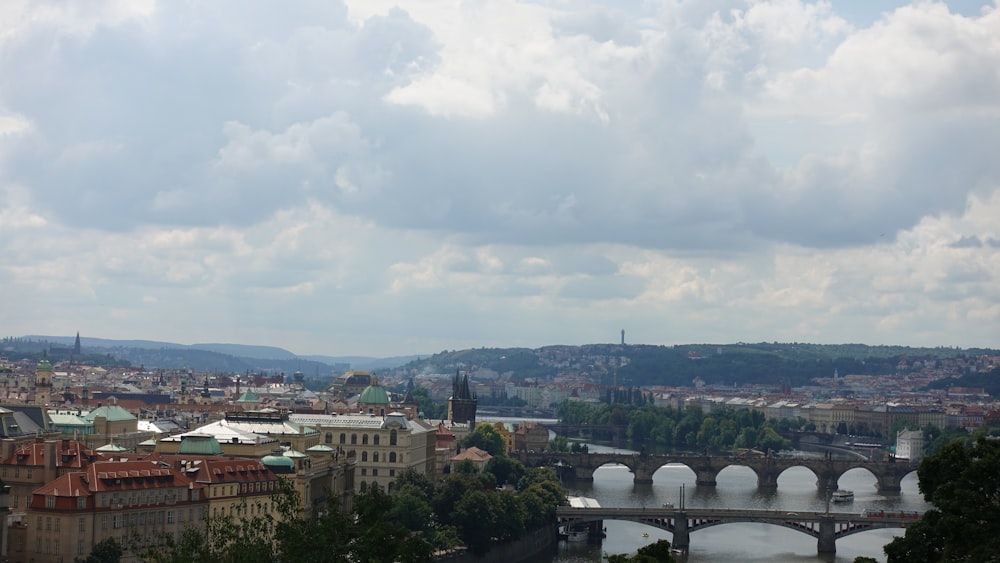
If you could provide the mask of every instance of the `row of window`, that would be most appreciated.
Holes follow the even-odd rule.
[[[379,475],[378,468],[371,468],[371,476],[376,477]],[[368,468],[360,468],[361,476],[368,476]],[[396,469],[389,469],[389,477],[395,477],[396,473]]]
[[[397,431],[394,429],[390,431],[389,440],[389,445],[397,445],[398,436]],[[330,431],[325,434],[325,444],[332,444],[334,436]],[[355,433],[350,435],[350,445],[358,445],[358,435]],[[369,445],[369,435],[366,433],[361,435],[361,445]],[[347,444],[347,434],[342,432],[339,436],[339,444]],[[372,445],[380,445],[380,435],[375,433],[372,437]]]
[[[387,457],[387,461],[390,463],[397,463],[397,456],[396,452],[390,452]],[[380,461],[380,455],[377,451],[372,453],[372,462],[377,463]],[[361,462],[367,462],[369,458],[367,451],[362,451],[361,456]],[[400,453],[399,460],[402,463],[402,456]]]
[[[260,481],[250,482],[239,483],[238,491],[240,494],[266,492],[274,491],[275,485],[274,481],[261,482]],[[237,488],[236,484],[231,484],[227,486],[212,486],[212,497],[227,496],[233,496],[237,494]]]

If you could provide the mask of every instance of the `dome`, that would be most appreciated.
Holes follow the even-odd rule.
[[[47,359],[43,358],[38,363],[36,367],[36,371],[52,371],[52,367],[50,362]]]
[[[378,385],[377,381],[373,379],[373,383],[363,390],[357,402],[363,404],[388,405],[390,401],[387,392],[382,386]]]
[[[262,463],[276,473],[291,472],[295,470],[295,462],[290,458],[280,455],[269,455],[262,458]]]

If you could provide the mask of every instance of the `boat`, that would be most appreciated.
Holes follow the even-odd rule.
[[[642,535],[643,538],[647,538],[649,537],[649,533],[644,532]]]
[[[675,507],[673,503],[668,501],[669,502],[665,502],[662,504],[662,508],[667,509],[674,509]]]
[[[854,499],[854,493],[850,490],[846,490],[838,489],[831,494],[831,501],[835,503],[841,503],[852,502]]]
[[[571,542],[588,541],[589,533],[589,529],[584,526],[572,526],[570,527],[564,527],[559,530],[559,538]]]

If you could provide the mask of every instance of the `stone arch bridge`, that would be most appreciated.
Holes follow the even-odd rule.
[[[870,471],[877,479],[877,489],[884,493],[900,492],[901,479],[918,468],[918,464],[901,460],[873,461],[858,459],[822,459],[771,457],[740,457],[681,454],[650,455],[615,453],[526,452],[521,451],[514,454],[523,464],[530,466],[553,465],[563,468],[563,475],[569,475],[578,480],[592,480],[595,469],[608,464],[620,464],[630,468],[635,484],[652,484],[653,473],[664,465],[673,463],[685,465],[695,472],[697,486],[716,486],[718,473],[729,466],[742,466],[750,468],[756,474],[759,488],[776,488],[779,475],[791,467],[807,467],[817,476],[817,487],[822,490],[836,489],[840,477],[850,469],[861,468]]]

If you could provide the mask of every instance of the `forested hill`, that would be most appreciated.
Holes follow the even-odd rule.
[[[549,346],[537,349],[519,348],[485,348],[442,352],[409,363],[399,369],[400,374],[452,373],[458,370],[491,371],[502,377],[514,380],[548,379],[560,373],[575,372],[588,375],[603,384],[689,386],[697,378],[709,385],[738,385],[754,383],[804,385],[814,378],[854,374],[871,375],[888,374],[906,370],[917,360],[933,365],[955,358],[974,358],[983,355],[1000,355],[997,350],[946,348],[918,348],[895,346],[871,346],[859,344],[828,345],[801,343],[741,343],[728,345],[702,344],[667,346],[604,344],[576,346]]]

